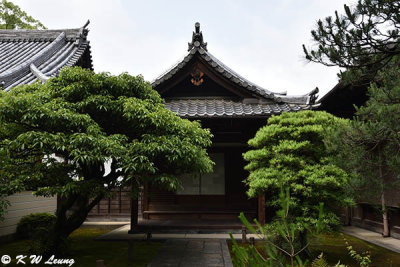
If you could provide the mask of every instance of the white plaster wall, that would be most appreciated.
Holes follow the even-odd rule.
[[[5,220],[0,222],[0,237],[8,235],[15,233],[17,225],[20,219],[24,216],[32,213],[45,212],[49,212],[53,213],[56,211],[57,201],[57,197],[37,197],[32,194],[32,191],[23,191],[25,192],[18,193],[8,197],[7,198],[10,203],[10,206],[8,206],[6,215],[5,216]]]

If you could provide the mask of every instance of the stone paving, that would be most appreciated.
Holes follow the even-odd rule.
[[[380,246],[398,253],[400,253],[400,240],[391,237],[383,238],[381,234],[357,227],[351,226],[347,226],[342,228],[342,232],[353,236],[363,240],[369,242],[378,246]]]
[[[238,233],[237,234],[238,230],[221,231],[222,232],[215,231],[211,231],[208,233],[204,233],[208,231],[204,231],[192,231],[187,230],[183,231],[179,231],[175,232],[171,231],[168,231],[164,233],[152,233],[151,239],[154,240],[184,239],[221,239],[225,240],[230,239],[229,232],[234,232],[233,237],[236,239],[241,239],[242,235]],[[126,225],[107,233],[96,238],[96,240],[108,241],[143,240],[147,240],[148,237],[146,233],[128,234],[129,228],[130,230],[130,225]],[[260,238],[256,235],[252,234],[248,234],[247,238],[253,237],[258,240]]]
[[[200,266],[233,267],[226,240],[210,239],[199,240],[197,239],[172,239],[166,241],[158,254],[148,266],[151,267],[161,267],[165,266],[174,267],[195,267]]]

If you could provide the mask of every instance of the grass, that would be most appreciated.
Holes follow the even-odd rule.
[[[127,242],[119,241],[97,241],[93,239],[96,237],[106,233],[113,229],[109,227],[81,227],[71,234],[70,238],[68,255],[62,258],[73,258],[75,261],[74,267],[96,266],[96,260],[102,259],[107,267],[147,266],[147,265],[155,255],[161,247],[162,243],[158,242],[135,241],[133,245],[133,262],[130,262],[128,258],[128,252],[129,246]],[[17,255],[30,255],[29,250],[30,240],[19,240],[1,244],[0,245],[0,257],[3,255],[10,255],[14,260]],[[22,266],[14,264],[15,265],[9,264],[5,266]],[[33,266],[42,266],[40,265],[30,265]],[[50,265],[41,265],[45,267]],[[69,266],[67,265],[58,265],[61,266]],[[28,264],[24,266],[29,266]]]
[[[372,244],[351,236],[343,234],[324,234],[322,235],[318,235],[310,239],[310,249],[314,260],[322,252],[329,264],[335,264],[340,260],[341,263],[350,267],[359,266],[349,255],[346,246],[344,238],[358,253],[362,253],[366,251],[370,251],[372,262],[370,266],[383,267],[400,267],[400,254]],[[259,251],[263,251],[263,242],[261,241],[256,242],[256,246]],[[232,257],[234,257],[231,250],[232,244],[229,240],[228,244]],[[238,242],[241,246],[245,246],[247,244],[242,244]]]

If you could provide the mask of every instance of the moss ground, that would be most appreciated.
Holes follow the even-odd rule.
[[[318,235],[310,240],[310,247],[314,257],[323,252],[328,261],[333,264],[339,261],[349,266],[358,266],[349,255],[346,246],[344,238],[346,239],[349,244],[359,253],[370,251],[372,262],[372,266],[387,267],[385,266],[400,267],[400,254],[372,244],[351,236],[342,234],[326,234],[324,235]]]
[[[128,252],[129,246],[127,242],[97,241],[93,239],[114,229],[109,227],[81,227],[71,234],[68,255],[64,258],[73,258],[75,261],[74,267],[88,267],[96,265],[96,260],[100,259],[104,260],[106,267],[146,266],[160,249],[162,244],[161,242],[146,242],[138,241],[134,243],[133,250],[133,260],[131,263],[128,258]],[[29,250],[30,240],[20,240],[1,244],[0,245],[0,257],[3,255],[10,255],[14,260],[17,255],[30,255]],[[14,263],[3,266],[20,266],[22,265],[17,265]],[[33,266],[42,266],[40,265],[30,265]],[[45,267],[50,265],[41,265]],[[67,265],[59,265],[62,266],[69,266]],[[29,266],[28,264],[24,266]]]
[[[350,267],[359,266],[349,255],[346,246],[346,241],[359,253],[369,251],[371,255],[372,263],[370,266],[383,267],[400,267],[400,254],[391,251],[374,245],[354,237],[342,234],[323,234],[310,238],[310,248],[312,255],[312,260],[322,253],[329,263],[334,265],[340,260],[341,263]],[[263,242],[259,242],[255,244],[259,251],[263,251]],[[231,249],[232,244],[228,241],[229,248]],[[231,255],[233,257],[232,252]]]

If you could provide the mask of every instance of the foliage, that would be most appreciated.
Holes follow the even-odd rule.
[[[311,265],[311,267],[329,267],[329,265],[323,256],[323,253],[322,253],[315,259],[314,259]]]
[[[361,254],[354,250],[352,246],[345,240],[347,247],[346,247],[350,256],[351,256],[353,260],[357,262],[360,267],[369,267],[372,262],[370,253],[367,251]],[[325,259],[323,253],[322,253],[315,259],[314,259],[311,265],[313,267],[328,267],[330,266]],[[338,263],[333,266],[334,267],[346,267],[346,265],[340,263],[340,260]]]
[[[305,230],[308,232],[320,232],[323,228],[323,203],[319,207],[319,218],[315,220],[315,224],[311,225],[294,217],[293,214],[289,213],[291,204],[289,189],[285,191],[281,189],[279,200],[281,208],[277,213],[277,219],[268,227],[264,227],[259,224],[255,218],[254,222],[258,225],[256,230],[241,212],[239,217],[242,222],[250,232],[257,235],[261,239],[265,240],[265,249],[267,256],[266,258],[253,244],[246,248],[238,246],[232,235],[230,235],[233,243],[232,251],[235,255],[234,262],[237,266],[285,266],[288,258],[291,266],[306,266],[307,262],[303,262],[299,256],[300,253],[307,248],[309,244],[299,244],[298,240],[300,236]],[[284,242],[277,242],[277,238],[282,240]]]
[[[343,125],[347,122],[337,118],[325,112],[302,111],[294,113],[284,113],[279,116],[273,116],[268,120],[268,124],[259,130],[254,138],[248,142],[253,149],[244,154],[244,159],[249,162],[245,168],[251,173],[245,181],[249,187],[248,196],[254,197],[264,193],[268,196],[267,206],[274,207],[279,207],[279,196],[280,188],[290,188],[291,196],[290,203],[293,216],[300,218],[306,223],[315,224],[318,217],[318,208],[320,202],[324,203],[325,211],[323,221],[326,226],[338,225],[338,219],[334,212],[335,208],[345,205],[351,201],[346,197],[344,188],[347,181],[347,174],[328,160],[331,155],[326,151],[323,141],[326,130],[335,125]]]
[[[392,61],[393,57],[397,57],[400,53],[399,39],[400,19],[397,12],[400,8],[400,1],[396,0],[358,0],[357,4],[352,8],[344,4],[344,14],[339,14],[336,10],[334,17],[330,16],[322,20],[318,20],[316,29],[311,31],[312,38],[315,44],[315,48],[307,49],[303,44],[303,49],[307,60],[329,66],[338,66],[348,70],[343,77],[347,79],[364,78],[372,80],[380,69],[384,67]]]
[[[104,197],[110,194],[112,189],[130,184],[139,189],[144,182],[164,184],[174,189],[179,185],[178,174],[188,172],[207,172],[212,170],[212,161],[208,158],[206,149],[211,143],[209,130],[202,129],[199,123],[179,118],[176,114],[166,109],[162,99],[141,76],[134,77],[125,73],[117,76],[104,73],[96,74],[89,70],[76,67],[63,69],[57,77],[51,79],[44,84],[37,83],[16,88],[0,95],[0,159],[3,163],[0,167],[0,193],[8,194],[27,189],[35,190],[37,195],[48,196],[59,195],[55,228],[57,238],[64,239],[73,231],[81,225],[90,210]]]
[[[339,128],[327,135],[326,143],[333,153],[337,155],[334,159],[336,164],[353,173],[353,177],[350,181],[353,189],[360,200],[375,203],[380,197],[382,202],[382,212],[384,216],[386,212],[385,195],[385,191],[389,188],[393,190],[399,188],[400,170],[400,124],[398,123],[400,119],[400,70],[397,68],[392,68],[379,73],[379,79],[381,86],[375,83],[370,86],[369,91],[369,99],[364,106],[357,108],[356,117],[347,127]]]
[[[330,267],[330,266],[325,259],[323,255],[323,253],[321,253],[316,259],[315,258],[311,264],[311,267]],[[332,267],[346,267],[346,265],[341,264],[339,260],[339,262]]]
[[[372,262],[370,256],[371,255],[367,252],[363,253],[364,255],[357,253],[358,252],[354,250],[352,246],[347,243],[345,244],[349,245],[347,247],[349,254],[353,259],[357,261],[358,264],[362,267],[368,267]]]
[[[6,195],[4,195],[0,194],[0,222],[4,220],[4,215],[5,215],[7,211],[7,207],[11,204],[10,203],[6,198]]]
[[[247,219],[242,212],[239,217],[249,231],[254,234],[260,239],[264,241],[263,251],[252,243],[247,246],[240,246],[230,233],[232,244],[233,262],[235,266],[247,267],[260,266],[292,266],[308,266],[309,259],[300,258],[300,253],[305,250],[309,245],[308,241],[305,245],[299,244],[299,238],[304,229],[310,234],[317,234],[324,231],[323,212],[323,202],[318,207],[319,212],[314,224],[305,223],[291,214],[290,194],[287,188],[285,192],[282,188],[279,199],[280,208],[278,215],[274,222],[265,226],[261,226],[256,219],[254,221],[257,225],[256,229]],[[368,267],[371,263],[371,257],[369,252],[361,254],[357,253],[349,244],[345,238],[345,241],[349,255],[358,263],[360,267]],[[322,253],[310,263],[312,267],[330,267]],[[347,267],[339,262],[333,267]]]
[[[54,214],[48,213],[33,213],[22,217],[17,226],[16,233],[19,238],[31,238],[37,233],[40,228],[44,228],[48,229],[53,227],[56,220],[56,216]]]
[[[400,39],[400,17],[398,12],[400,8],[400,0],[359,0],[354,8],[344,5],[345,15],[340,15],[335,11],[335,18],[327,17],[324,22],[319,20],[317,29],[312,31],[312,35],[317,47],[308,51],[303,44],[306,59],[329,66],[339,66],[346,70],[341,76],[344,83],[367,83],[370,87],[368,92],[370,98],[365,107],[358,108],[356,112],[357,119],[347,126],[337,130],[329,142],[338,155],[336,162],[343,168],[353,173],[352,186],[358,196],[365,200],[375,203],[380,197],[384,228],[383,235],[389,235],[388,218],[386,204],[385,192],[388,187],[396,188],[399,178],[399,125],[399,93]]]
[[[29,16],[16,5],[6,0],[2,0],[0,3],[0,29],[46,29],[44,25],[40,21],[36,20],[30,16]],[[0,221],[4,220],[4,215],[8,206],[9,206],[9,202],[4,198],[8,195],[0,193]]]
[[[2,0],[0,3],[0,29],[46,29],[46,27],[39,21],[35,19],[30,16],[24,11],[20,9],[20,7],[7,0]]]

